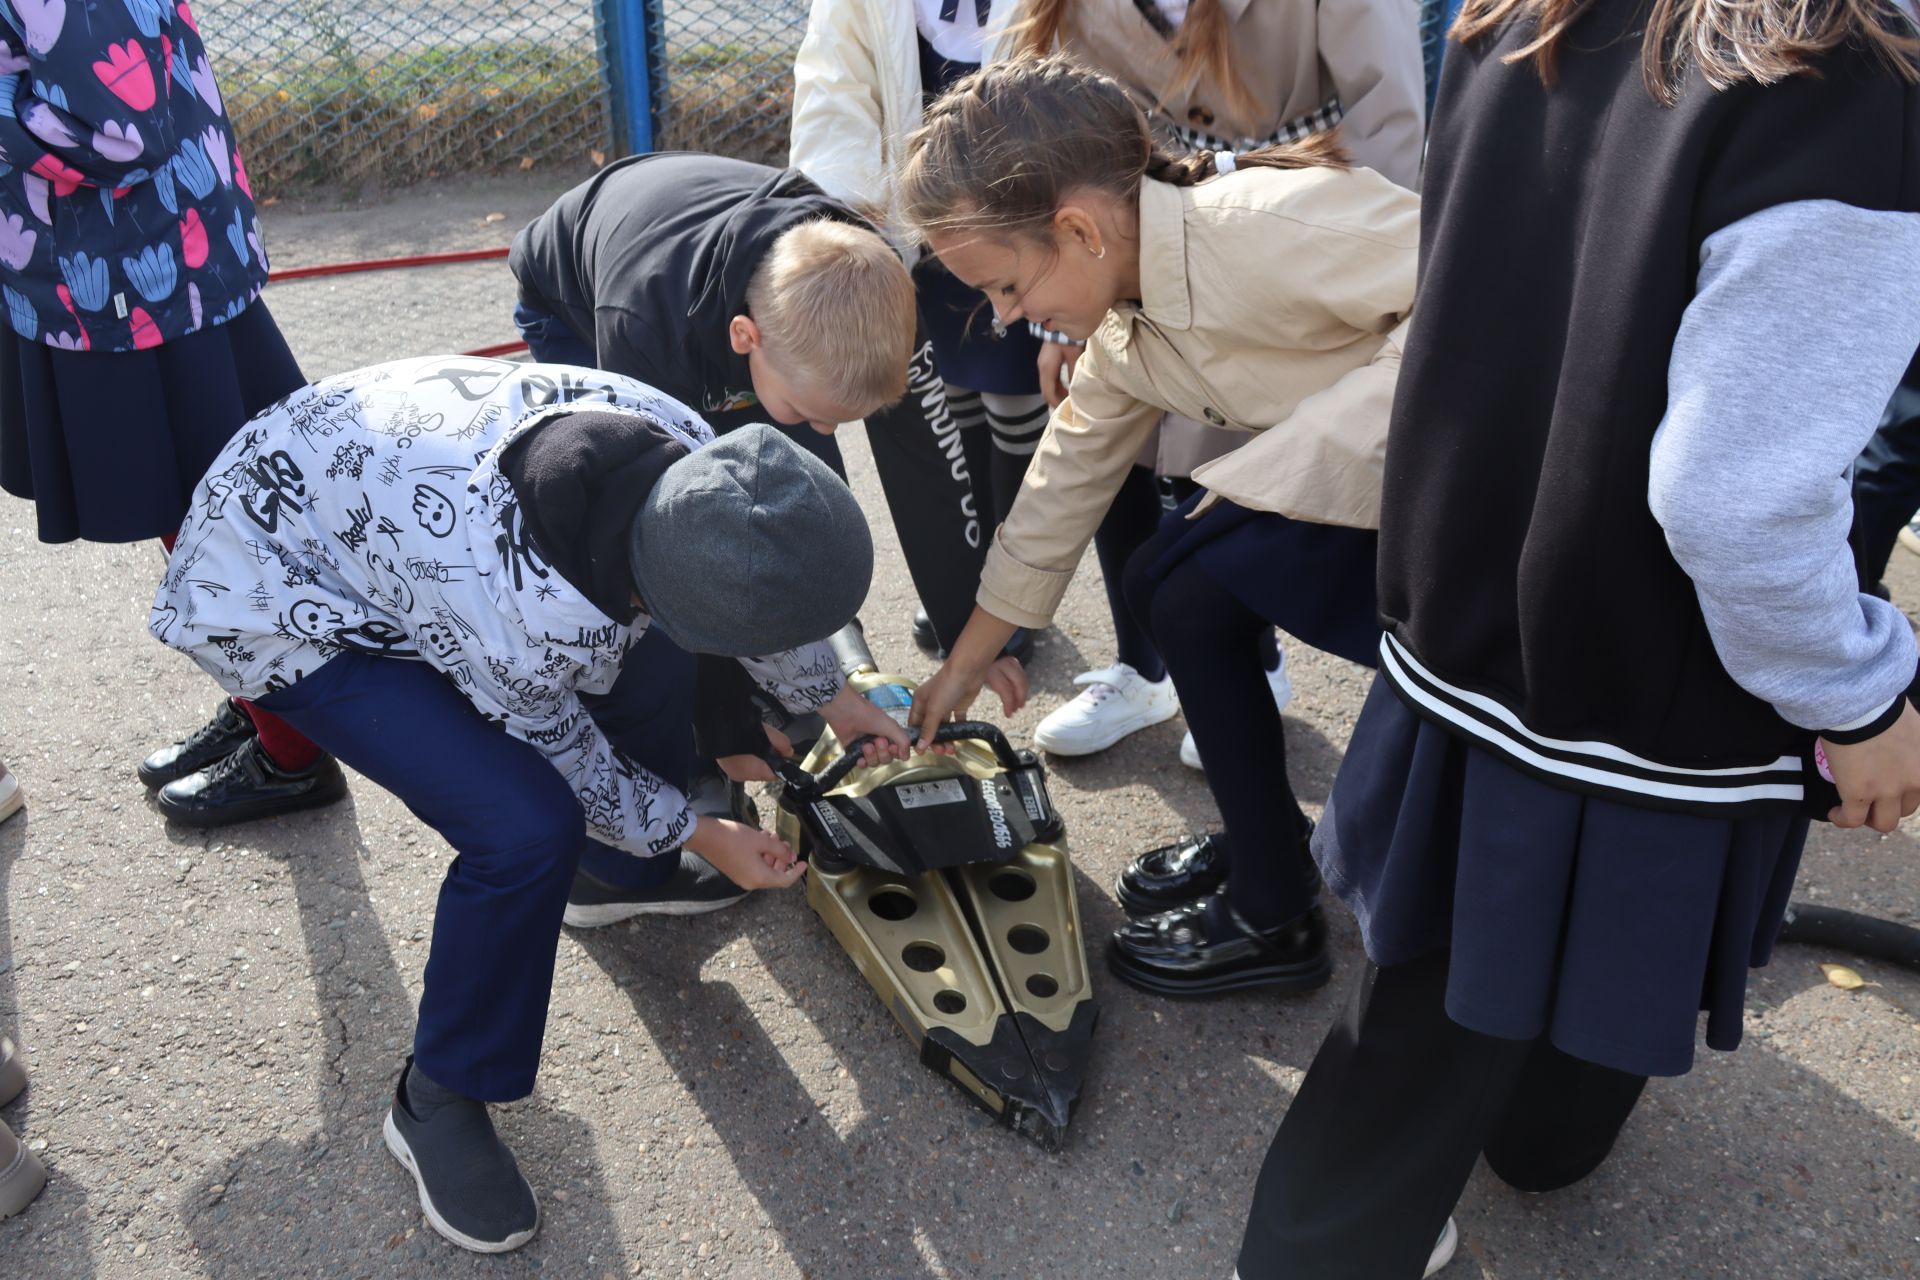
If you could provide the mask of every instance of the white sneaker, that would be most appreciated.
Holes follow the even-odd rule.
[[[1920,555],[1920,515],[1917,515],[1901,528],[1897,536],[1897,543],[1909,551]]]
[[[1290,702],[1293,692],[1291,681],[1287,671],[1286,655],[1284,649],[1280,651],[1280,661],[1277,667],[1266,675],[1278,710],[1283,711]],[[1191,731],[1184,735],[1179,752],[1179,758],[1182,764],[1197,770],[1204,768]]]
[[[1117,663],[1106,669],[1087,672],[1076,677],[1074,683],[1085,687],[1083,692],[1045,717],[1035,731],[1034,741],[1042,750],[1061,756],[1081,756],[1105,750],[1134,732],[1168,720],[1179,712],[1178,698],[1170,678],[1150,683],[1128,664]]]
[[[1456,1252],[1459,1238],[1456,1223],[1449,1217],[1441,1235],[1433,1249],[1423,1273],[1423,1280],[1434,1276],[1449,1264]]]

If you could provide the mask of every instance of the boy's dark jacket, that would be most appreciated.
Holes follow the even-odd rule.
[[[799,172],[706,154],[666,152],[637,156],[614,163],[564,196],[516,236],[509,259],[525,305],[559,318],[596,348],[599,368],[639,379],[700,410],[721,430],[729,424],[714,417],[752,404],[747,359],[731,350],[727,327],[733,316],[747,314],[746,291],[753,273],[779,235],[800,223],[820,217],[868,226],[848,208],[824,194]]]

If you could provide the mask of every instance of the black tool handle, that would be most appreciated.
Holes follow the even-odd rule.
[[[790,788],[810,798],[818,798],[831,790],[862,764],[862,752],[866,744],[877,739],[878,735],[866,735],[847,745],[842,755],[820,773],[811,775],[792,761],[775,759],[770,762],[785,784]],[[1012,769],[1024,767],[1025,763],[1014,750],[1001,729],[987,722],[961,721],[941,726],[934,736],[935,743],[947,743],[964,740],[979,740],[988,743],[1003,767]]]

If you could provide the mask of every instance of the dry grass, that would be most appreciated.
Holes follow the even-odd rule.
[[[595,56],[528,45],[499,45],[418,52],[366,64],[336,58],[288,66],[235,66],[225,71],[226,103],[258,195],[318,188],[353,189],[364,183],[391,187],[438,175],[523,167],[553,159],[578,160],[609,146],[604,85]]]
[[[348,54],[290,66],[235,65],[223,70],[229,109],[258,195],[321,189],[349,194],[362,185],[392,187],[432,177],[586,159],[611,152],[605,83],[594,53],[505,44],[419,52],[365,63]],[[792,49],[699,45],[672,57],[655,145],[660,149],[709,151],[784,166],[792,92]]]
[[[750,51],[734,46],[700,45],[676,54],[670,62],[667,78],[667,93],[656,144],[661,149],[707,151],[784,167],[788,149],[794,49],[777,47]]]

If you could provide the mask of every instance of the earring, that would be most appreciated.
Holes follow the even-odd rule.
[[[1105,247],[1103,244],[1093,255],[1098,259],[1104,259],[1105,253]]]

